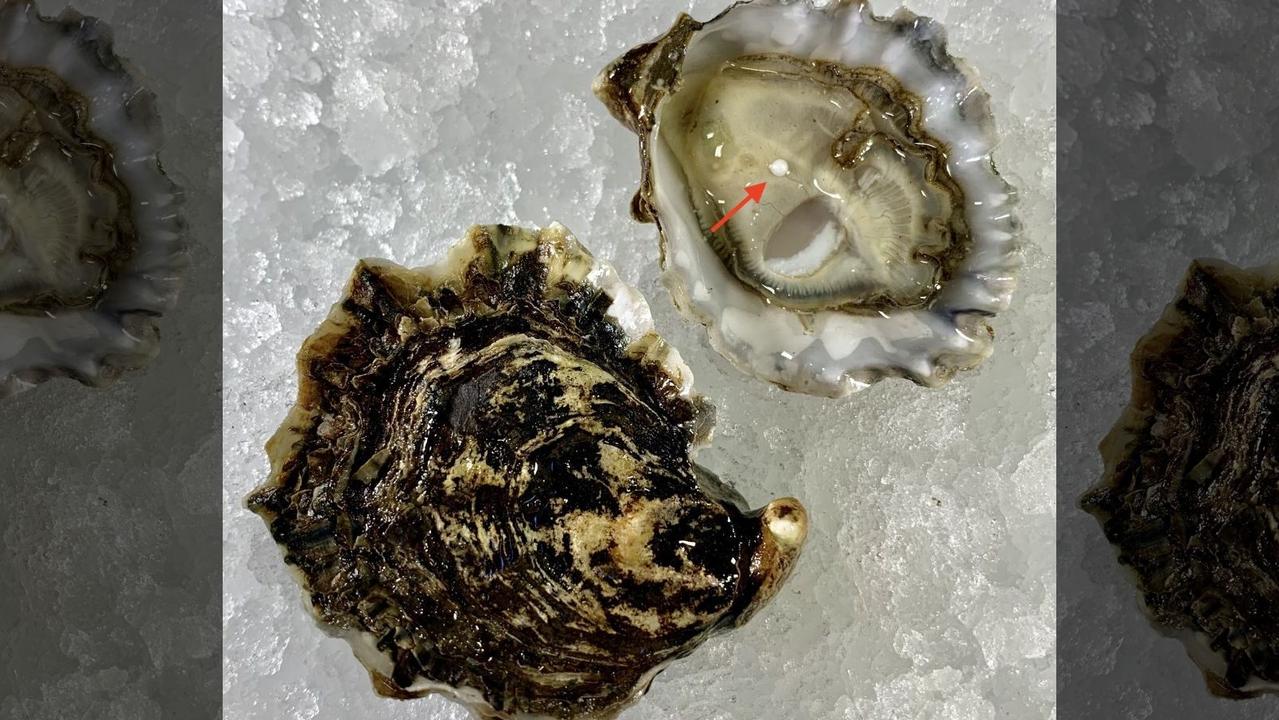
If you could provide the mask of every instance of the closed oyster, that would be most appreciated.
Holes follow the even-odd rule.
[[[1238,698],[1279,691],[1279,265],[1248,272],[1217,261],[1196,261],[1185,278],[1180,296],[1132,353],[1133,386],[1131,403],[1100,447],[1105,463],[1105,478],[1082,499],[1083,507],[1098,517],[1109,540],[1118,547],[1120,561],[1134,572],[1147,614],[1159,628],[1182,639],[1215,694]]]
[[[306,591],[312,611],[324,628],[349,640],[380,693],[402,699],[444,692],[487,717],[609,718],[642,694],[658,671],[717,631],[739,625],[774,594],[794,563],[806,534],[806,515],[796,500],[781,499],[748,513],[740,496],[690,459],[690,448],[710,431],[709,407],[692,393],[690,371],[654,331],[645,301],[557,225],[537,233],[504,226],[474,228],[442,264],[412,271],[381,260],[359,263],[344,298],[299,353],[299,401],[268,446],[273,475],[247,502],[266,522]]]
[[[995,136],[987,97],[961,62],[949,56],[941,26],[902,10],[890,19],[874,16],[863,0],[837,0],[825,5],[756,0],[737,4],[706,24],[682,15],[666,35],[629,51],[600,73],[594,90],[616,117],[640,136],[642,181],[632,209],[638,219],[658,223],[669,286],[679,309],[707,326],[713,347],[744,371],[792,390],[834,397],[864,388],[886,375],[935,386],[990,355],[992,332],[985,320],[1008,306],[1020,257],[1012,188],[997,174],[990,156]],[[766,196],[717,227],[750,186],[767,181]]]
[[[141,88],[113,52],[110,32],[96,20],[68,11],[55,20],[39,16],[31,2],[22,0],[0,4],[0,398],[53,376],[71,376],[89,385],[105,385],[126,369],[138,367],[156,352],[158,335],[154,320],[172,304],[181,265],[183,225],[177,211],[179,192],[161,171],[157,158],[160,133],[152,95]]]

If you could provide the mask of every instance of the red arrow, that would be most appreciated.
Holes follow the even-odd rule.
[[[721,228],[736,214],[741,210],[752,200],[757,203],[761,202],[762,197],[767,183],[761,181],[761,183],[749,185],[746,188],[747,197],[743,199],[709,229],[711,233],[717,232]]]

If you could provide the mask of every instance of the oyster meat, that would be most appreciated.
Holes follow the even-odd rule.
[[[949,56],[941,26],[903,10],[890,18],[876,17],[862,0],[837,0],[824,5],[758,0],[736,4],[706,24],[682,15],[666,35],[629,51],[599,74],[594,90],[615,116],[639,135],[643,175],[633,208],[637,218],[658,223],[669,287],[679,308],[708,327],[712,346],[743,370],[789,389],[834,397],[862,388],[884,376],[903,376],[925,385],[937,385],[989,355],[992,332],[985,320],[1008,305],[1020,259],[1014,192],[995,170],[991,157],[995,137],[987,97],[961,62]],[[765,196],[718,226],[750,186],[766,181]]]
[[[40,17],[31,1],[19,0],[0,4],[0,398],[52,376],[70,376],[88,384],[102,385],[154,355],[158,338],[154,320],[172,303],[181,266],[183,225],[177,211],[180,193],[161,171],[157,157],[160,133],[152,95],[141,88],[113,51],[110,32],[98,22],[69,10],[56,19]]]
[[[561,225],[536,232],[503,226],[475,227],[441,264],[418,270],[369,259],[358,264],[344,297],[299,353],[299,400],[268,446],[273,474],[247,501],[263,517],[306,591],[310,610],[327,630],[349,640],[379,693],[402,699],[443,692],[489,718],[610,718],[643,694],[658,671],[715,632],[740,625],[775,593],[796,559],[806,535],[806,514],[797,501],[785,498],[748,512],[740,496],[690,459],[691,448],[709,436],[710,407],[692,392],[690,371],[654,331],[646,303],[610,267],[594,260]]]
[[[1132,354],[1132,401],[1100,447],[1106,465],[1103,480],[1083,497],[1082,506],[1098,518],[1108,539],[1118,548],[1120,562],[1133,571],[1148,616],[1160,629],[1183,640],[1214,694],[1238,698],[1279,691],[1279,264],[1249,272],[1218,261],[1196,261],[1187,273],[1180,295]]]

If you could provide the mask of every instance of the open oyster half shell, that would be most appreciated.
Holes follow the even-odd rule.
[[[1081,499],[1083,507],[1096,516],[1141,590],[1143,607],[1156,627],[1183,640],[1213,693],[1236,699],[1279,690],[1279,265],[1248,271],[1217,261],[1196,261],[1186,274],[1179,297],[1132,353],[1132,401],[1101,445],[1105,477]]]
[[[137,368],[155,354],[158,344],[157,318],[175,302],[179,275],[185,264],[184,225],[178,211],[182,194],[163,172],[157,159],[161,136],[154,95],[142,88],[113,49],[110,31],[98,21],[68,10],[56,19],[40,16],[30,0],[0,1],[0,398],[52,377],[68,376],[90,385],[106,385],[125,370]]]
[[[627,52],[598,75],[594,92],[640,139],[642,179],[632,210],[638,219],[657,223],[669,288],[680,310],[707,326],[712,346],[742,370],[791,390],[834,397],[863,388],[885,376],[901,376],[925,385],[940,385],[960,369],[973,367],[992,352],[988,318],[1008,306],[1020,260],[1014,190],[997,173],[990,156],[996,139],[987,96],[963,63],[948,54],[943,30],[937,23],[902,10],[890,18],[876,17],[863,0],[836,0],[817,8],[812,2],[755,1],[738,3],[705,24],[683,14],[663,37]],[[764,197],[716,228],[751,186],[767,181]]]
[[[298,354],[299,400],[271,442],[272,477],[248,498],[249,507],[266,520],[323,628],[348,640],[381,694],[404,699],[443,692],[489,718],[610,718],[643,694],[656,673],[715,632],[740,625],[776,592],[797,558],[806,534],[806,514],[797,501],[785,498],[748,512],[740,496],[690,459],[691,447],[709,437],[711,408],[691,390],[691,373],[674,350],[654,333],[646,302],[607,265],[594,260],[561,225],[536,232],[503,226],[477,227],[439,265],[411,270],[378,259],[360,262],[341,301]]]

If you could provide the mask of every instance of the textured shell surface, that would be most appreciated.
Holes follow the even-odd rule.
[[[640,135],[643,177],[633,208],[637,218],[658,224],[668,285],[680,310],[707,326],[713,347],[742,370],[788,389],[832,397],[862,389],[884,376],[901,376],[929,386],[948,381],[957,370],[973,367],[992,352],[989,317],[1008,307],[1020,258],[1014,191],[996,172],[991,156],[996,140],[987,95],[977,87],[974,73],[948,54],[942,27],[903,10],[890,18],[876,17],[862,0],[823,3],[755,0],[737,4],[705,24],[682,15],[667,34],[620,57],[598,76],[595,91],[616,117]],[[743,196],[745,187],[767,181],[764,198],[718,224]]]
[[[808,530],[805,510],[791,498],[749,512],[739,494],[691,460],[692,449],[709,438],[712,409],[692,391],[690,373],[676,352],[654,333],[645,300],[587,252],[561,225],[538,231],[499,226],[475,227],[440,264],[418,270],[369,259],[358,264],[344,296],[298,354],[299,400],[268,445],[273,475],[247,499],[250,508],[263,517],[306,593],[309,608],[325,629],[348,640],[381,694],[403,699],[442,692],[488,718],[609,718],[643,694],[656,674],[715,632],[740,625],[773,596],[795,562]]]
[[[1140,341],[1132,356],[1133,390],[1130,404],[1100,447],[1106,467],[1103,479],[1082,498],[1082,506],[1096,516],[1141,590],[1144,611],[1158,628],[1182,640],[1215,694],[1239,699],[1279,690],[1279,265],[1247,271],[1218,261],[1195,261],[1185,277],[1180,294],[1149,334]]]
[[[91,385],[106,385],[126,370],[142,366],[158,349],[156,319],[174,302],[185,257],[183,246],[184,226],[178,210],[182,194],[164,174],[159,164],[160,129],[153,99],[113,50],[111,32],[101,23],[69,10],[57,18],[41,17],[29,0],[0,2],[0,398],[52,377],[67,376]]]

